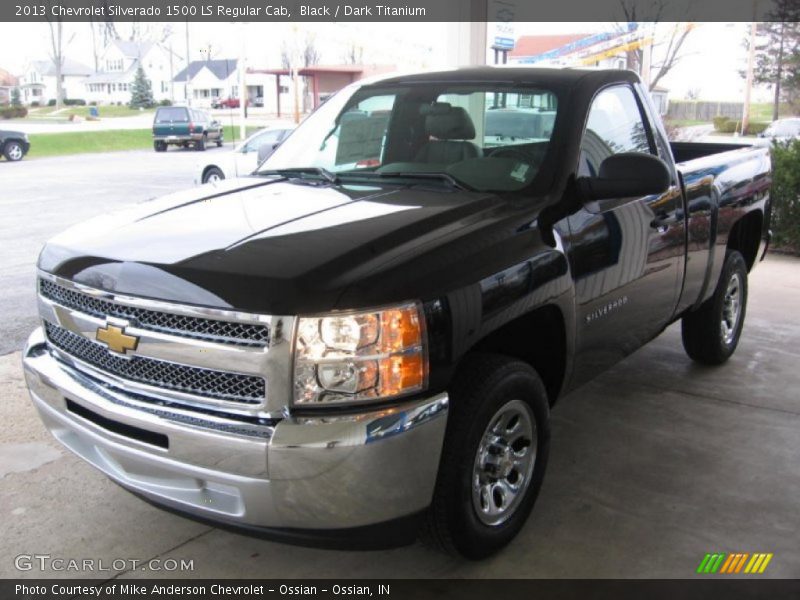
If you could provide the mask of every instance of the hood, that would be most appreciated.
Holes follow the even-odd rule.
[[[422,299],[463,282],[465,272],[474,270],[499,258],[486,251],[499,243],[508,243],[520,226],[506,222],[514,207],[496,196],[450,189],[443,186],[310,185],[293,181],[244,178],[197,187],[80,224],[49,241],[41,253],[39,267],[45,271],[84,284],[114,292],[186,303],[276,314],[300,314],[342,308],[357,308],[411,299]],[[474,235],[495,228],[496,234]]]

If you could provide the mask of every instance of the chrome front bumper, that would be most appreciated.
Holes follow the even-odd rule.
[[[431,503],[445,431],[448,400],[446,393],[384,409],[345,416],[289,417],[238,432],[235,422],[181,410],[177,420],[172,412],[120,394],[70,368],[49,353],[41,327],[30,336],[22,361],[32,400],[48,429],[63,445],[126,488],[155,503],[202,518],[230,524],[262,528],[336,530],[374,525],[419,513]],[[167,447],[159,447],[110,430],[104,423],[113,423],[167,438]],[[75,413],[75,404],[99,417],[90,420]]]

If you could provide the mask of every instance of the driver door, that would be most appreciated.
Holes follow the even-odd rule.
[[[576,375],[583,381],[604,370],[657,335],[670,320],[676,305],[683,273],[684,247],[684,229],[677,217],[683,198],[674,180],[671,186],[664,194],[633,198],[618,198],[585,203],[577,213],[569,217],[570,243],[568,254],[575,286],[578,329]],[[650,128],[634,89],[627,85],[616,85],[600,91],[593,100],[583,135],[578,176],[596,176],[602,161],[613,154],[627,152],[657,153],[654,133]]]

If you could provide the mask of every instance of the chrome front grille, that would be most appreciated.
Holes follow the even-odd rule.
[[[51,344],[61,351],[102,371],[123,379],[155,387],[212,399],[229,401],[248,404],[260,404],[264,402],[266,391],[266,380],[261,377],[195,367],[138,356],[124,358],[110,353],[105,346],[46,321],[44,327],[46,335]]]
[[[39,290],[42,296],[59,304],[87,314],[102,318],[110,316],[125,319],[142,329],[217,343],[266,347],[269,343],[269,327],[265,324],[257,324],[229,321],[176,314],[110,302],[45,279],[40,279]]]

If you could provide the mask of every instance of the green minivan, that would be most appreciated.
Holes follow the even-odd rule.
[[[207,144],[214,141],[219,148],[224,143],[222,124],[211,118],[206,112],[188,107],[174,106],[168,107],[159,107],[156,112],[153,125],[154,148],[156,152],[166,151],[168,145],[179,145],[185,147],[191,145],[197,150],[205,150]]]

